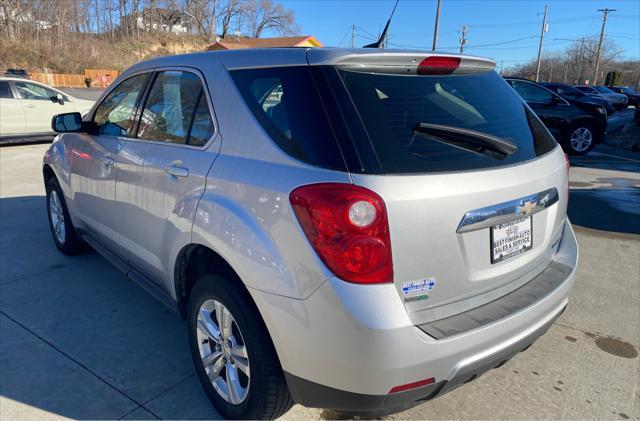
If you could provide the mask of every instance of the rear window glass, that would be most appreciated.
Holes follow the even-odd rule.
[[[295,158],[312,165],[330,169],[345,170],[345,164],[317,88],[308,66],[239,70],[231,72],[232,77],[243,98],[256,119],[279,147]]]
[[[361,124],[367,136],[357,136],[353,139],[358,150],[372,148],[375,161],[361,162],[362,172],[394,173],[416,173],[473,170],[508,165],[529,160],[551,151],[557,144],[535,115],[524,104],[519,96],[494,72],[462,75],[416,76],[388,75],[335,69],[339,75],[333,82],[336,91],[346,88],[348,95],[356,109],[358,118],[348,118],[351,126]],[[491,144],[495,145],[495,139],[504,140],[518,148],[508,154],[487,153],[486,148],[472,146],[486,143],[487,134]],[[440,132],[424,133],[421,127],[436,127]],[[473,134],[472,139],[467,135],[462,143],[457,138],[460,133]],[[344,101],[340,101],[342,112],[348,111]],[[341,80],[344,88],[337,87],[336,80]]]

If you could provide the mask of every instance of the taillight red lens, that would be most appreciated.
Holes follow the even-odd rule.
[[[393,277],[391,248],[386,208],[383,199],[375,193],[365,188],[349,184],[335,183],[323,183],[299,187],[291,192],[290,201],[303,230],[318,255],[332,272],[342,280],[355,283],[376,283],[391,282]]]
[[[566,191],[567,195],[567,206],[569,202],[570,191],[570,187],[569,183],[570,183],[569,179],[570,173],[570,161],[569,156],[565,153],[564,155],[566,163],[567,177]]]
[[[451,73],[460,66],[461,57],[434,56],[430,56],[421,61],[418,65],[417,72],[420,75],[450,74]]]

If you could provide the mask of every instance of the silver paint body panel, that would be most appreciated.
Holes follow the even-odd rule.
[[[228,69],[300,65],[329,62],[349,54],[368,54],[361,50],[313,50],[307,57],[307,49],[273,49],[269,50],[211,52],[165,57],[141,63],[124,72],[113,85],[135,73],[177,66],[199,72],[205,82],[218,130],[206,148],[196,148],[122,138],[108,138],[78,134],[59,135],[45,155],[44,164],[51,167],[60,181],[74,226],[90,235],[157,285],[171,300],[176,301],[175,265],[181,249],[194,243],[206,246],[226,260],[249,290],[267,326],[284,370],[294,375],[330,387],[357,393],[383,395],[395,386],[432,377],[449,380],[466,365],[509,346],[546,323],[565,307],[574,278],[579,250],[567,217],[567,171],[560,147],[546,155],[518,165],[479,171],[417,175],[362,175],[317,168],[294,159],[277,147],[251,114],[232,81]],[[389,215],[395,282],[377,285],[354,285],[335,278],[313,251],[289,204],[289,193],[298,186],[320,182],[355,183],[377,192],[385,201]],[[489,228],[456,232],[466,213],[551,189],[556,189],[558,200],[533,215],[533,250],[494,265],[489,262]],[[571,268],[571,272],[557,288],[528,307],[492,323],[447,339],[435,340],[416,326],[473,309],[514,291],[538,275],[554,260]],[[404,303],[401,283],[437,276],[437,284],[428,300]],[[188,167],[187,177],[168,175],[166,166]],[[116,161],[109,166],[102,161],[109,156]]]

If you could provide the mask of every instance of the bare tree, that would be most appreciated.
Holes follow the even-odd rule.
[[[280,4],[274,3],[273,0],[250,0],[247,5],[247,9],[246,16],[247,16],[249,33],[255,38],[259,38],[263,32],[270,30],[283,35],[289,35],[295,31],[295,18],[293,10],[287,9]]]

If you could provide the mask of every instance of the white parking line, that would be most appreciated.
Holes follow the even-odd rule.
[[[629,158],[623,157],[605,153],[599,152],[591,152],[592,155],[601,155],[611,157],[628,161],[638,163],[640,163],[640,160],[637,160]]]

